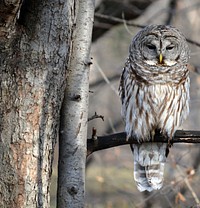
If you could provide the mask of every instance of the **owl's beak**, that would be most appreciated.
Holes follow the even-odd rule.
[[[163,62],[163,56],[160,52],[159,57],[159,63],[162,64]]]

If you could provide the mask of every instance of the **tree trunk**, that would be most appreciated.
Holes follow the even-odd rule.
[[[72,36],[73,42],[73,47],[71,51],[70,62],[68,69],[69,73],[67,79],[67,85],[65,93],[64,100],[61,112],[61,121],[59,145],[59,157],[58,180],[58,189],[57,208],[84,208],[85,184],[85,174],[86,152],[87,128],[88,109],[89,87],[89,67],[91,63],[89,55],[90,51],[92,30],[94,13],[94,0],[80,0],[75,3],[75,13],[76,19],[74,31]]]
[[[69,50],[74,14],[74,1],[50,0],[37,1],[32,0],[23,2],[22,8],[20,0],[16,1],[0,1],[0,108],[0,207],[15,208],[50,207],[49,195],[52,158],[55,144],[58,133],[59,119],[59,113],[65,85],[66,67],[68,60]],[[16,22],[16,18],[20,14],[19,18]]]

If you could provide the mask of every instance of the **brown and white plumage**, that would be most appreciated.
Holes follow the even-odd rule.
[[[161,188],[163,183],[164,167],[166,160],[167,143],[144,143],[154,137],[155,133],[158,132],[171,139],[178,128],[186,118],[189,112],[189,73],[187,68],[187,64],[189,57],[189,48],[183,35],[176,29],[170,26],[156,25],[146,27],[142,30],[134,37],[129,49],[129,55],[121,76],[119,91],[122,103],[122,115],[125,121],[125,129],[128,138],[133,137],[137,139],[140,144],[132,145],[134,152],[134,176],[137,186],[140,191],[150,191]]]

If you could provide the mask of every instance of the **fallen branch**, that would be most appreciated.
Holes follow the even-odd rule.
[[[87,142],[87,156],[88,156],[94,152],[96,151],[114,147],[128,144],[136,144],[138,143],[136,139],[135,138],[131,138],[127,139],[126,137],[126,133],[124,132],[119,132],[121,133],[112,134],[104,136],[99,136],[91,138],[93,139],[88,139]],[[200,131],[191,131],[177,130],[174,137],[170,142],[171,144],[176,143],[200,143]],[[168,140],[164,137],[161,135],[155,135],[154,142],[161,142],[168,143]]]

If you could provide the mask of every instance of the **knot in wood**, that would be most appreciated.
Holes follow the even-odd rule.
[[[74,101],[80,102],[79,101],[81,100],[81,95],[77,94],[73,96],[72,99]]]
[[[69,188],[68,189],[68,193],[73,196],[77,194],[78,192],[78,187],[74,186],[73,186]]]

